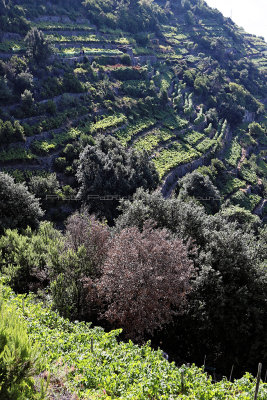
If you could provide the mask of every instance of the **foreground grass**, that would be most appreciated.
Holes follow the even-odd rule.
[[[160,350],[156,351],[152,350],[149,343],[143,346],[134,345],[131,341],[118,343],[116,338],[122,330],[117,330],[107,333],[100,327],[91,328],[89,324],[81,322],[72,322],[61,317],[49,308],[45,308],[41,303],[37,303],[32,295],[15,295],[8,287],[2,289],[5,303],[16,307],[20,316],[25,320],[29,337],[39,348],[44,370],[51,372],[51,376],[57,377],[69,391],[76,394],[75,398],[82,399],[155,399],[190,399],[194,400],[231,399],[252,400],[255,387],[255,381],[251,375],[247,374],[241,379],[231,383],[225,379],[215,384],[211,383],[211,377],[195,366],[179,368],[164,359]],[[267,398],[267,384],[261,384],[258,400],[263,400]],[[182,385],[182,375],[185,377]]]

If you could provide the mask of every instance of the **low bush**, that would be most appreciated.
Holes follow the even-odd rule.
[[[32,340],[28,337],[26,323],[16,309],[15,301],[10,303],[3,298],[2,289],[0,285],[0,399],[7,400],[22,400],[27,399],[32,400],[45,398],[35,390],[33,375],[37,373],[40,368],[37,349],[38,345],[34,345]]]

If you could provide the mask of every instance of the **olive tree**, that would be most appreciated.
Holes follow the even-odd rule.
[[[0,172],[0,231],[2,234],[4,230],[8,228],[14,229],[15,228],[22,229],[28,226],[34,228],[38,227],[40,219],[43,215],[43,211],[41,209],[37,198],[29,192],[25,184],[17,183],[14,180],[10,175]]]

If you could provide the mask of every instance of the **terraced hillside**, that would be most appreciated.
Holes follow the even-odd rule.
[[[262,38],[248,34],[202,0],[0,0],[0,360],[0,399],[11,400],[62,399],[132,399],[136,400],[185,399],[199,400],[266,399],[267,311],[266,227],[267,213],[267,146],[266,105],[267,45]]]
[[[127,147],[146,152],[154,163],[161,182],[159,188],[165,197],[173,195],[180,177],[195,170],[209,176],[219,189],[222,203],[238,205],[262,217],[266,214],[266,156],[267,144],[265,120],[267,53],[267,46],[263,39],[245,33],[217,11],[211,9],[201,0],[141,3],[131,2],[123,8],[115,1],[109,3],[77,0],[66,4],[58,0],[52,4],[41,1],[13,1],[2,11],[3,30],[1,34],[0,53],[1,60],[0,69],[0,169],[11,174],[19,181],[28,181],[34,175],[47,176],[56,171],[61,195],[77,193],[76,173],[79,155],[87,144],[92,144],[99,134],[112,135]],[[32,27],[44,32],[43,45],[50,42],[52,49],[44,59],[31,57],[31,43],[23,38]],[[213,166],[215,158],[223,161],[223,171],[215,171]]]

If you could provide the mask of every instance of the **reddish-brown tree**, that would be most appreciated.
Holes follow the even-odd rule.
[[[91,277],[100,276],[102,267],[106,259],[110,241],[110,233],[106,224],[100,222],[93,216],[85,212],[73,214],[68,220],[66,226],[66,237],[65,246],[67,249],[71,249],[77,252],[80,247],[84,246],[86,253],[86,257],[91,266]]]
[[[59,252],[55,252],[51,259],[50,271],[52,295],[54,303],[59,311],[65,316],[76,319],[95,319],[98,312],[102,304],[97,301],[101,300],[97,294],[97,287],[95,283],[101,275],[102,267],[106,259],[108,251],[110,239],[109,229],[106,224],[96,220],[95,217],[84,212],[72,215],[68,220],[66,226],[66,234],[63,243]]]
[[[187,247],[178,239],[171,238],[167,230],[154,229],[152,224],[148,221],[141,232],[135,227],[127,228],[121,231],[113,240],[103,267],[102,276],[99,282],[99,294],[108,305],[103,317],[116,326],[122,327],[127,336],[141,341],[146,333],[152,335],[155,330],[170,322],[175,314],[180,312],[187,293],[190,288],[189,280],[193,270],[192,264],[187,255]]]

